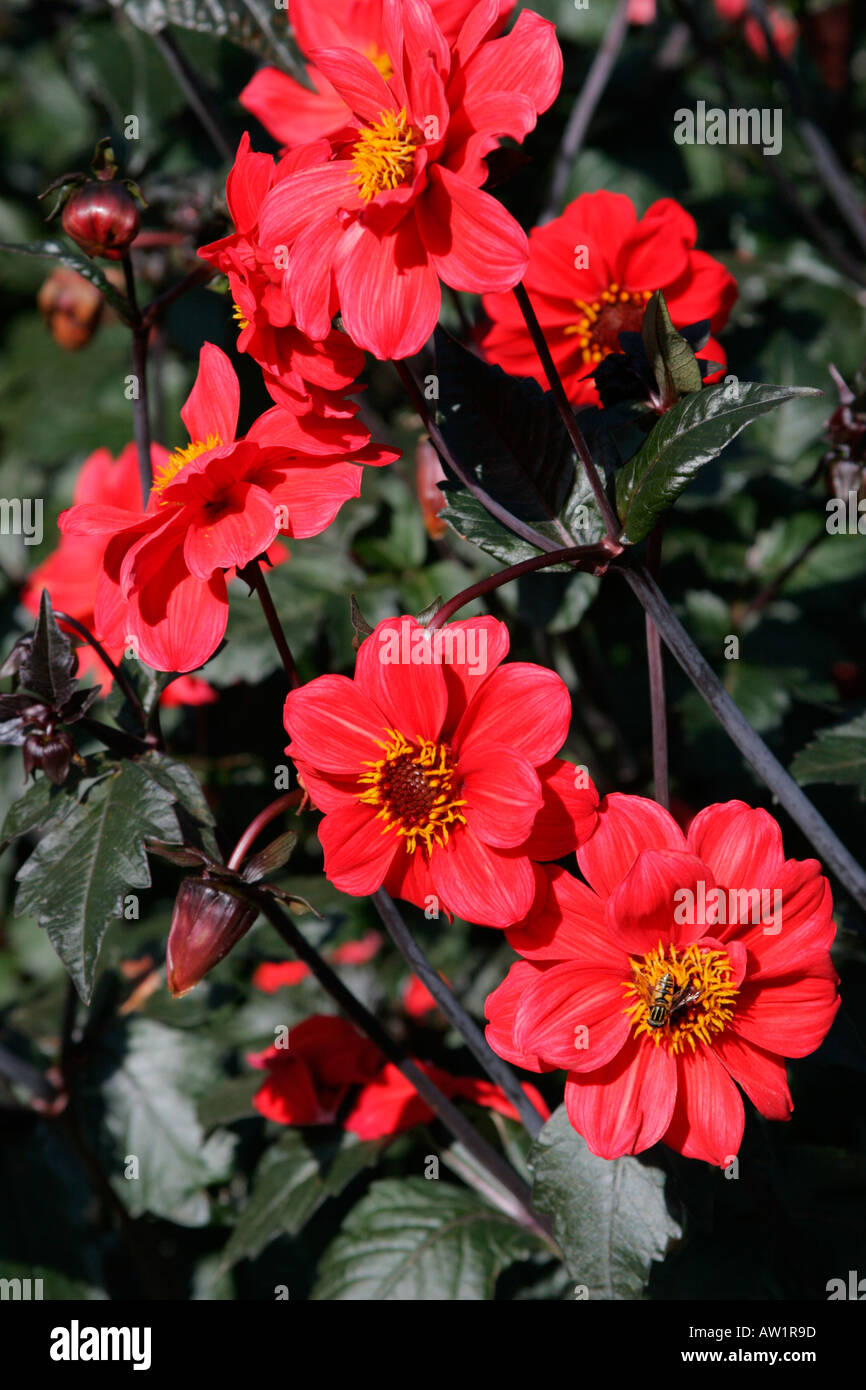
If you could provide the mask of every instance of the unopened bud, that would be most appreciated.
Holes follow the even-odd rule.
[[[23,746],[23,760],[25,775],[29,776],[35,770],[41,770],[50,781],[56,785],[60,785],[66,780],[72,758],[75,752],[75,745],[70,735],[65,730],[56,730],[52,732],[34,731],[27,734]]]
[[[88,182],[70,196],[63,205],[62,222],[64,230],[88,255],[104,257],[111,260],[120,260],[125,256],[140,228],[140,214],[135,199],[120,181],[105,182],[97,180]]]
[[[60,347],[70,351],[77,351],[88,343],[96,330],[103,306],[103,299],[98,289],[77,272],[65,267],[58,267],[45,280],[37,296],[38,308],[55,341]]]
[[[182,996],[199,983],[210,970],[224,958],[251,927],[257,916],[257,910],[235,895],[228,886],[195,878],[187,878],[181,883],[175,903],[166,952],[167,979],[170,992],[176,997]]]

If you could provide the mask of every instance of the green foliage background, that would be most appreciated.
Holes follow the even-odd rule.
[[[446,1171],[438,1184],[423,1180],[425,1154],[448,1152],[447,1135],[416,1130],[383,1149],[328,1131],[282,1131],[255,1115],[246,1053],[271,1043],[275,1028],[333,1008],[311,979],[271,997],[251,988],[254,966],[286,952],[263,921],[190,997],[172,1002],[163,984],[127,1010],[131,960],[160,971],[179,870],[154,860],[138,920],[114,920],[106,934],[76,1066],[71,1116],[39,1117],[13,1082],[0,1081],[0,1276],[45,1277],[46,1296],[202,1299],[345,1298],[571,1299],[578,1284],[598,1298],[823,1298],[827,1280],[866,1263],[866,1169],[863,911],[839,893],[837,962],[845,1005],[824,1047],[790,1068],[796,1113],[788,1126],[766,1124],[750,1109],[737,1181],[661,1149],[624,1165],[621,1184],[556,1115],[532,1155],[516,1126],[482,1115],[480,1127],[537,1184],[567,1256],[567,1265]],[[856,855],[863,853],[866,776],[866,537],[825,535],[776,594],[763,596],[807,542],[823,533],[825,492],[815,476],[833,396],[828,364],[850,378],[866,354],[866,297],[809,242],[753,151],[672,144],[673,111],[701,99],[724,105],[706,66],[691,57],[664,69],[657,56],[674,23],[664,8],[659,29],[633,30],[571,176],[568,196],[601,187],[631,194],[641,211],[657,197],[677,197],[698,220],[701,247],[730,265],[741,296],[723,338],[731,369],[741,380],[820,389],[760,418],[690,484],[667,519],[662,588],[740,707]],[[0,19],[0,241],[25,243],[46,235],[37,194],[64,170],[86,166],[96,140],[108,133],[152,205],[143,225],[189,231],[185,244],[143,254],[139,271],[156,292],[190,268],[192,248],[221,233],[224,169],[146,30],[167,16],[186,26],[172,31],[235,143],[248,122],[235,98],[268,45],[242,6],[224,6],[223,38],[191,0],[105,5],[12,2]],[[491,570],[490,558],[451,530],[435,544],[426,533],[415,493],[416,423],[388,366],[371,362],[365,403],[375,430],[405,450],[393,469],[367,472],[362,495],[323,537],[292,544],[292,561],[272,572],[272,591],[303,676],[352,668],[351,591],[369,622],[449,596]],[[34,305],[49,262],[0,256],[0,495],[44,498],[46,539],[38,550],[0,536],[0,656],[32,625],[17,599],[23,577],[56,543],[55,515],[69,503],[80,462],[100,445],[117,452],[131,437],[130,404],[124,398],[129,331],[108,314],[86,350],[66,354],[52,341]],[[511,623],[513,656],[552,665],[570,685],[576,714],[567,755],[589,767],[600,788],[652,794],[643,615],[621,580],[534,574],[496,593],[488,608]],[[221,691],[218,704],[163,715],[171,756],[194,769],[227,847],[268,799],[283,757],[282,676],[257,605],[236,584],[226,646],[202,673]],[[67,977],[52,944],[64,922],[40,927],[15,879],[36,844],[28,831],[0,859],[0,1043],[42,1069],[55,1059]],[[684,676],[668,662],[673,793],[686,808],[738,797],[774,808]],[[497,192],[526,227],[539,215],[550,161],[612,7],[603,0],[580,12],[565,0],[535,6],[560,24],[567,71],[560,101],[526,145],[532,160]],[[206,337],[231,353],[234,335],[227,298],[200,288],[170,308],[155,369],[157,436],[170,448],[184,439],[178,415]],[[499,935],[458,922],[448,928],[407,913],[426,950],[476,1016],[513,957]],[[458,1036],[436,1021],[407,1020],[400,1003],[406,968],[390,946],[370,964],[344,970],[348,983],[425,1057],[456,1070],[473,1070]],[[322,915],[299,918],[303,931],[327,949],[378,925],[370,903],[346,899],[324,881],[312,817],[284,880]],[[806,91],[851,168],[866,169],[866,83],[831,98],[804,55]],[[778,104],[766,67],[728,35],[724,61],[742,106]],[[833,222],[791,125],[780,160],[805,202]],[[2,815],[25,793],[19,749],[0,749]],[[253,364],[238,357],[245,424],[268,404]],[[93,1160],[129,1213],[119,1226],[92,1176]],[[787,854],[807,858],[808,844],[783,817]],[[851,71],[866,72],[862,15]],[[553,1108],[561,1098],[561,1077],[540,1082]],[[723,659],[727,635],[740,634],[740,660]],[[123,140],[126,115],[139,116],[140,139]],[[128,1154],[140,1157],[141,1179],[123,1176]],[[283,12],[276,11],[277,40],[287,42]],[[252,121],[256,148],[273,147]]]

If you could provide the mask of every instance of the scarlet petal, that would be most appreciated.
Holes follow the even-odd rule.
[[[686,1052],[677,1058],[677,1102],[670,1126],[662,1138],[668,1146],[687,1157],[699,1159],[717,1166],[726,1167],[738,1153],[745,1122],[744,1107],[738,1090],[730,1076],[711,1048],[699,1046],[694,1052]]]
[[[262,202],[259,214],[259,240],[262,248],[272,259],[280,246],[290,247],[298,235],[308,224],[332,216],[340,207],[354,207],[358,204],[357,193],[350,179],[351,165],[346,161],[339,160],[307,168],[275,184]]]
[[[317,49],[311,54],[316,64],[346,104],[362,123],[376,124],[381,118],[381,112],[394,109],[394,99],[380,72],[366,56],[347,47]]]
[[[443,166],[435,164],[431,170],[430,183],[417,208],[418,226],[431,260],[441,278],[454,289],[478,293],[504,291],[512,288],[523,276],[529,257],[529,244],[525,233],[516,221],[495,198],[465,181]]]
[[[278,531],[273,498],[261,488],[245,483],[234,488],[221,505],[201,511],[187,531],[183,549],[184,558],[191,573],[200,579],[208,579],[213,571],[218,568],[243,567],[269,548]]]
[[[754,1105],[765,1118],[780,1121],[789,1119],[793,1106],[788,1086],[786,1066],[783,1059],[742,1040],[727,1029],[714,1043],[714,1050],[734,1080],[738,1082]]]
[[[764,810],[751,808],[741,801],[714,804],[701,811],[690,823],[688,835],[688,848],[706,862],[714,873],[717,883],[728,888],[770,888],[778,886],[784,864],[781,831],[777,822]]]
[[[285,146],[307,143],[332,134],[345,124],[348,114],[345,104],[326,80],[320,77],[316,82],[317,91],[311,91],[277,68],[265,67],[258,71],[240,94],[239,102],[255,116],[275,139]]]
[[[354,806],[344,806],[328,813],[319,825],[319,838],[325,852],[325,874],[340,891],[356,896],[363,896],[375,892],[382,884],[395,853],[405,853],[396,835],[376,819],[375,809],[364,804],[358,803]]]
[[[302,1060],[287,1057],[284,1063],[278,1068],[274,1068],[263,1085],[254,1097],[253,1104],[256,1110],[265,1117],[281,1124],[300,1125],[316,1123],[320,1116],[320,1108],[309,1067]]]
[[[577,852],[578,863],[582,872],[596,892],[606,898],[626,875],[642,849],[666,849],[682,851],[686,848],[685,837],[670,813],[651,799],[613,792],[601,801],[597,828],[591,837]]]
[[[482,617],[448,623],[443,633],[450,634],[447,659],[442,667],[449,698],[447,719],[443,734],[448,737],[453,734],[470,700],[479,693],[483,685],[508,654],[510,638],[506,624],[491,617]]]
[[[707,924],[698,908],[700,884],[706,891],[715,886],[706,865],[694,855],[673,851],[640,850],[629,872],[606,900],[605,920],[610,937],[631,954],[644,954],[656,948],[660,942],[686,945],[706,935]],[[691,897],[679,897],[682,890]]]
[[[669,1125],[677,1096],[677,1072],[674,1060],[663,1047],[629,1039],[616,1056],[605,1066],[592,1073],[570,1073],[565,1086],[565,1105],[572,1125],[584,1138],[591,1152],[607,1159],[644,1151],[660,1139]]]
[[[748,980],[738,995],[735,1015],[729,1026],[738,1036],[768,1051],[787,1057],[805,1057],[819,1046],[828,1032],[841,1001],[837,996],[835,975],[813,976],[798,979],[753,985]]]
[[[451,836],[447,845],[434,847],[430,865],[435,891],[450,910],[466,920],[482,925],[504,928],[526,916],[535,898],[537,883],[532,865],[525,857],[496,850],[482,843],[467,824]]]
[[[411,356],[420,350],[431,334],[438,318],[441,296],[438,276],[419,237],[414,217],[410,214],[403,219],[393,231],[379,236],[358,221],[345,232],[338,249],[336,280],[344,325],[352,340],[382,360],[397,359]]]
[[[381,756],[381,745],[386,738],[386,722],[378,707],[349,679],[341,675],[327,674],[288,694],[284,710],[285,725],[293,741],[290,751],[326,773],[359,774],[364,763]]]
[[[515,1013],[514,1042],[521,1051],[537,1055],[546,1062],[570,1071],[589,1072],[602,1067],[620,1051],[629,1035],[630,1025],[626,1014],[622,977],[606,969],[588,968],[571,961],[554,965],[538,976],[523,992]]]
[[[501,985],[486,998],[485,1015],[489,1021],[486,1031],[486,1038],[491,1047],[500,1057],[518,1067],[537,1072],[549,1071],[553,1068],[536,1054],[529,1054],[518,1048],[514,1039],[514,1021],[517,1008],[524,992],[538,978],[544,967],[537,967],[525,961],[518,961],[513,964]]]
[[[179,554],[170,558],[162,575],[150,583],[130,600],[128,607],[128,634],[136,639],[141,659],[158,670],[185,672],[197,669],[209,659],[224,636],[228,615],[228,604],[224,575],[218,571],[207,582],[189,574]]]
[[[553,24],[530,10],[522,10],[511,32],[502,38],[483,44],[467,61],[465,70],[467,93],[465,104],[467,111],[474,117],[473,104],[491,92],[502,93],[518,93],[530,99],[537,113],[541,114],[550,107],[558,94],[562,78],[562,58]],[[529,131],[521,122],[515,122],[508,130],[499,132],[521,141]]]
[[[565,684],[554,671],[526,663],[511,663],[496,670],[466,710],[455,735],[455,745],[461,756],[473,749],[493,742],[506,744],[524,755],[536,766],[546,762],[559,751],[567,737],[571,714],[571,701]]]
[[[437,919],[441,911],[448,921],[453,915],[445,908],[441,908],[434,890],[433,882],[427,859],[422,852],[408,853],[401,850],[392,859],[384,885],[390,895],[412,903],[426,912],[432,908]]]
[[[361,645],[356,658],[355,681],[357,686],[383,713],[387,726],[399,731],[407,738],[437,739],[447,709],[447,693],[441,665],[431,659],[435,652],[422,646],[426,630],[411,617],[383,619]],[[429,658],[425,663],[417,659],[424,656]]]
[[[478,746],[461,756],[458,764],[467,821],[479,838],[489,845],[500,848],[513,848],[525,842],[542,803],[541,783],[535,770],[526,758],[503,745],[492,744],[485,748]]]
[[[284,470],[282,482],[274,486],[270,495],[272,514],[277,506],[286,506],[288,513],[288,523],[281,532],[292,537],[303,538],[319,534],[331,524],[344,502],[360,495],[362,475],[362,469],[350,463],[322,463],[292,465]]]
[[[193,442],[204,441],[211,435],[217,435],[225,446],[235,440],[240,398],[240,389],[236,374],[227,356],[215,344],[207,342],[201,349],[198,372],[194,386],[181,412],[181,416]]]
[[[531,833],[524,846],[524,851],[530,858],[543,862],[554,860],[572,852],[589,838],[597,825],[599,798],[594,784],[583,785],[585,779],[581,770],[564,760],[555,758],[537,768],[542,788],[543,804],[533,824]]]
[[[767,982],[784,975],[806,973],[816,964],[826,959],[835,936],[832,895],[829,884],[820,871],[820,866],[816,860],[798,861],[788,860],[776,885],[781,896],[778,914],[771,920],[776,908],[776,902],[771,897],[769,918],[738,932],[738,938],[751,954],[750,983]]]
[[[509,945],[527,959],[535,962],[573,960],[587,967],[604,967],[621,973],[621,979],[628,979],[630,964],[626,951],[612,939],[605,925],[603,901],[588,887],[561,867],[549,867],[544,870],[548,880],[547,899],[533,911],[527,922],[511,928],[508,933]]]

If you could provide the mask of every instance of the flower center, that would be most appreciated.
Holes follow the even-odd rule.
[[[360,197],[365,201],[369,201],[382,191],[395,189],[410,177],[414,162],[415,151],[419,143],[419,136],[408,121],[405,107],[399,114],[387,111],[380,113],[380,121],[361,130],[353,149],[352,160],[355,172],[352,180],[357,183]]]
[[[383,759],[364,763],[371,770],[361,774],[358,780],[368,788],[360,795],[361,802],[379,807],[377,817],[404,839],[407,851],[413,853],[421,840],[429,856],[434,845],[447,845],[450,828],[465,824],[464,801],[455,797],[455,769],[449,745],[423,739],[407,740],[400,732],[388,729],[389,740],[381,744],[384,750]]]
[[[377,69],[384,79],[387,81],[393,76],[394,70],[389,55],[384,51],[379,49],[374,45],[365,50],[365,54]]]
[[[631,331],[640,332],[645,305],[651,297],[652,291],[627,292],[616,283],[612,283],[594,302],[574,301],[582,314],[576,323],[565,328],[565,335],[578,335],[577,346],[581,349],[583,361],[588,365],[596,364],[612,353],[620,351],[619,333]]]
[[[152,491],[161,492],[171,483],[187,464],[203,453],[210,450],[221,446],[223,441],[216,435],[208,435],[207,440],[191,442],[188,446],[176,449],[161,468],[159,475],[153,480]]]
[[[627,1003],[624,1011],[630,1016],[635,1038],[645,1033],[658,1045],[664,1043],[671,1054],[680,1053],[687,1042],[694,1052],[698,1043],[711,1044],[713,1034],[721,1033],[732,1016],[738,986],[733,982],[731,964],[726,952],[693,944],[679,949],[672,945],[665,949],[660,943],[657,949],[632,964],[632,980],[624,981]]]
[[[233,305],[233,316],[238,325],[240,331],[245,330],[249,325],[249,320],[244,316],[244,312],[235,302]]]

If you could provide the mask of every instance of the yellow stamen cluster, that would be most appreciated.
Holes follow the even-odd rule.
[[[404,839],[407,852],[413,853],[421,842],[429,855],[435,845],[447,845],[450,830],[465,823],[464,800],[455,796],[455,771],[449,746],[420,738],[410,741],[399,731],[387,729],[388,739],[380,742],[384,755],[380,760],[364,763],[370,770],[361,774],[358,780],[368,788],[359,796],[362,802],[379,808],[376,818],[384,821],[383,834],[392,831]]]
[[[733,981],[730,961],[726,952],[693,944],[681,949],[671,945],[666,948],[660,943],[657,949],[632,964],[632,979],[623,982],[628,1002],[624,1011],[630,1016],[635,1038],[647,1033],[657,1046],[663,1043],[673,1055],[683,1051],[686,1042],[694,1052],[698,1043],[711,1045],[714,1035],[722,1032],[733,1015],[737,986]],[[649,1015],[666,975],[672,978],[667,992],[668,1004],[684,988],[698,995],[696,1000],[672,1011],[661,1027],[651,1027]]]
[[[413,169],[415,154],[420,138],[410,123],[405,108],[398,113],[391,111],[380,112],[380,122],[362,129],[354,146],[352,158],[354,169],[353,181],[358,185],[359,196],[365,201],[369,201],[382,191],[395,189],[409,178]]]
[[[243,331],[249,326],[249,322],[240,306],[235,303],[233,305],[233,316],[238,325],[239,330]]]
[[[625,331],[639,331],[644,309],[652,294],[649,290],[630,292],[621,289],[617,283],[611,283],[598,299],[592,302],[574,300],[582,315],[576,323],[565,328],[565,335],[578,335],[578,344],[585,364],[596,365],[612,352],[619,351],[618,334]]]
[[[389,55],[385,52],[373,46],[365,50],[365,54],[370,60],[387,82],[393,76],[394,70]]]
[[[203,453],[221,446],[223,441],[216,435],[209,435],[206,440],[191,442],[188,446],[175,450],[160,470],[159,474],[154,480],[152,490],[156,492],[162,492],[177,476],[188,463]]]

